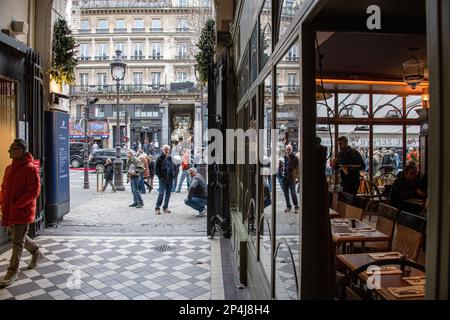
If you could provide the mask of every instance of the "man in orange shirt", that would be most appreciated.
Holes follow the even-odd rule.
[[[36,201],[40,191],[40,180],[38,171],[33,162],[34,160],[31,154],[27,152],[27,142],[21,139],[15,139],[8,150],[13,163],[6,168],[0,192],[0,201],[2,216],[1,226],[8,227],[12,243],[12,253],[9,267],[5,276],[0,282],[0,287],[5,287],[10,285],[16,280],[21,256],[24,247],[32,254],[32,258],[28,268],[31,269],[35,268],[43,256],[37,244],[27,236],[28,226],[35,221]]]

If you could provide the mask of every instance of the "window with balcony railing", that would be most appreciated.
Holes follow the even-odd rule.
[[[152,72],[151,75],[151,83],[153,87],[159,87],[160,85],[161,73],[159,72]]]
[[[98,25],[96,31],[98,33],[108,33],[109,31],[108,24],[108,20],[106,19],[99,19],[98,21]]]
[[[152,43],[152,49],[150,59],[157,60],[162,59],[161,50],[161,44],[159,43]]]
[[[188,20],[185,18],[180,18],[178,21],[177,27],[177,31],[183,32],[187,32],[189,28],[188,27]]]
[[[83,43],[79,45],[80,60],[83,61],[89,60],[90,58],[90,49],[89,44]]]
[[[155,19],[152,19],[152,23],[150,31],[153,32],[161,32],[163,31],[162,26],[161,19],[157,18],[153,18]]]
[[[133,32],[143,32],[145,31],[144,22],[143,18],[137,18],[135,19],[134,20],[134,27],[132,29]]]
[[[89,78],[88,79],[89,75],[88,73],[80,73],[79,77],[80,81],[80,86],[81,86],[85,87],[89,85],[89,80],[88,82]]]
[[[178,57],[177,55],[176,59],[187,59],[188,57],[188,48],[186,43],[181,43],[179,44],[178,45]]]
[[[141,43],[135,43],[133,47],[133,54],[131,57],[131,59],[136,60],[140,60],[144,59],[143,48],[143,44]]]
[[[80,24],[79,33],[90,33],[91,31],[90,24],[89,20],[81,20]]]
[[[118,19],[117,18],[115,27],[114,32],[126,32],[127,28],[126,30],[125,20],[123,19]]]
[[[177,72],[176,77],[176,82],[180,83],[181,82],[186,82],[188,81],[188,77],[187,72]]]

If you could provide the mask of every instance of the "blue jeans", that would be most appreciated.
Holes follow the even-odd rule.
[[[168,208],[169,200],[170,200],[171,192],[173,185],[173,179],[169,179],[165,180],[159,180],[159,188],[158,192],[159,192],[155,209],[160,209],[162,203],[164,198],[163,210]]]
[[[290,209],[291,207],[290,199],[289,194],[291,195],[293,204],[294,204],[295,208],[298,208],[298,202],[295,186],[296,185],[294,181],[283,179],[283,192],[285,197],[286,203],[286,207]]]
[[[175,192],[181,192],[182,185],[184,181],[184,180],[186,177],[187,185],[188,190],[190,185],[190,180],[189,171],[187,170],[183,170],[179,181],[177,191]]]
[[[192,197],[185,199],[185,204],[190,207],[199,212],[199,213],[202,212],[207,204],[207,199],[205,198],[201,198],[192,196]]]
[[[141,181],[140,177],[135,177],[130,179],[131,186],[131,190],[133,195],[133,200],[134,200],[133,204],[143,204],[143,202],[139,189],[140,181]]]
[[[146,192],[144,180],[144,174],[142,173],[141,172],[140,177],[139,189],[140,193],[141,193],[145,194]]]

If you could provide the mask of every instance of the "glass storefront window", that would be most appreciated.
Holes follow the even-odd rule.
[[[259,155],[263,157],[262,162],[260,160],[261,184],[259,193],[263,195],[262,207],[259,211],[265,216],[262,218],[258,216],[258,226],[260,234],[259,241],[260,261],[269,280],[270,278],[270,265],[271,245],[270,240],[272,217],[272,180],[271,167],[272,147],[271,140],[272,114],[273,110],[272,106],[271,87],[271,74],[269,74],[261,87],[262,107],[263,116],[262,123],[263,128],[265,129],[262,141],[258,146],[264,150],[259,151]]]
[[[262,10],[259,17],[260,35],[260,43],[259,41],[260,49],[260,71],[264,67],[270,56],[272,52],[272,15],[271,0],[266,0],[263,5]]]
[[[305,0],[283,0],[281,11],[280,26],[278,39],[280,39],[283,35],[291,23],[296,14],[298,13]]]
[[[395,179],[395,175],[403,169],[403,126],[385,125],[377,125],[373,127],[373,171],[374,181],[376,181],[378,185],[390,184]]]
[[[296,269],[299,263],[299,199],[299,182],[301,177],[297,175],[297,168],[299,161],[298,149],[299,139],[299,118],[300,98],[298,90],[289,87],[289,75],[298,73],[298,67],[292,66],[292,62],[287,62],[283,59],[276,66],[277,77],[276,81],[276,120],[275,127],[278,131],[277,148],[276,152],[279,158],[277,162],[277,175],[276,184],[271,188],[276,194],[276,214],[274,218],[276,222],[276,245],[272,254],[276,257],[275,261],[276,279],[280,282],[275,285],[278,299],[297,299],[296,278]],[[288,51],[299,44],[294,43]],[[290,148],[292,150],[291,155],[287,156]],[[292,262],[291,253],[294,258]]]
[[[397,119],[402,118],[403,114],[403,100],[401,96],[391,95],[382,95],[376,94],[378,95],[373,95],[373,110],[374,118]]]
[[[367,94],[339,93],[338,96],[339,103],[338,108],[338,114],[339,118],[369,118],[369,95]]]

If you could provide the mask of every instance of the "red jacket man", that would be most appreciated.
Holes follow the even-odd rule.
[[[24,247],[32,254],[32,259],[28,269],[34,268],[43,257],[38,245],[32,240],[27,235],[29,224],[33,223],[35,219],[36,201],[40,191],[40,180],[38,170],[35,168],[32,155],[27,152],[27,143],[21,139],[15,139],[11,145],[9,150],[10,156],[13,160],[11,165],[6,168],[0,192],[0,201],[2,216],[1,226],[8,227],[12,242],[12,254],[9,267],[4,279],[0,281],[0,287],[4,287],[9,285],[17,279],[17,273],[22,252]]]

